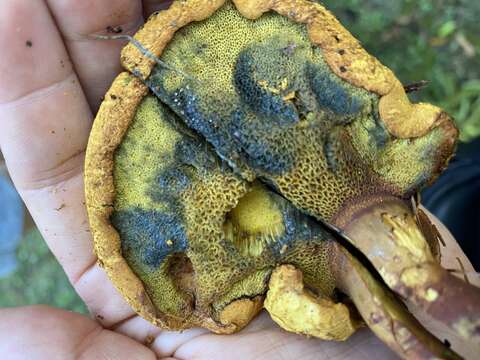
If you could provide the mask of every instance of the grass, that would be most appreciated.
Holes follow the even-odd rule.
[[[461,140],[468,141],[480,135],[480,41],[478,20],[480,16],[480,1],[463,0],[325,0],[321,2],[334,13],[346,27],[359,39],[367,50],[395,72],[404,85],[422,80],[429,80],[429,86],[420,92],[412,95],[412,100],[430,102],[441,107],[454,116],[461,131]]]
[[[21,242],[17,250],[18,269],[8,277],[0,280],[0,307],[8,307],[29,305],[36,304],[45,304],[86,314],[88,312],[84,304],[75,292],[63,270],[55,258],[51,253],[39,232],[36,230],[31,230]]]

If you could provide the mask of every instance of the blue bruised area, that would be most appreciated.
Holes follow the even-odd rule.
[[[231,141],[228,141],[228,134],[224,129],[215,124],[221,123],[221,118],[217,113],[207,114],[200,110],[200,104],[194,92],[188,85],[171,93],[166,90],[163,84],[163,79],[166,74],[163,68],[155,67],[150,77],[146,82],[153,93],[183,120],[188,127],[200,134],[204,137],[206,141],[212,145],[222,159],[226,158],[226,154],[229,150]],[[219,109],[224,109],[226,106],[220,106]]]
[[[236,147],[236,149],[240,149],[249,166],[269,174],[281,174],[290,170],[293,165],[294,159],[294,155],[291,148],[285,146],[277,140],[283,130],[280,128],[275,128],[274,124],[270,123],[269,118],[259,118],[240,110],[232,114],[230,124],[230,129],[229,133],[233,135]]]
[[[187,173],[188,169],[185,169],[179,166],[180,167],[172,167],[160,173],[156,180],[156,187],[159,187],[161,189],[167,189],[170,191],[177,193],[184,190],[190,183],[190,178]]]
[[[331,74],[327,73],[317,66],[311,63],[306,66],[307,72],[307,76],[310,80],[310,85],[315,95],[318,104],[323,108],[329,110],[335,114],[345,116],[354,115],[360,111],[363,105],[360,99],[349,93],[345,87],[340,84],[338,80],[334,80]]]
[[[270,118],[270,122],[280,125],[286,125],[293,124],[299,121],[299,117],[294,105],[290,102],[284,100],[281,94],[275,94],[260,85],[257,79],[260,78],[268,79],[272,74],[262,74],[266,71],[259,71],[259,59],[254,57],[250,49],[246,49],[239,54],[234,72],[234,83],[238,93],[243,101],[255,112]],[[271,66],[274,64],[266,64],[270,70],[279,68],[279,66]]]
[[[213,169],[218,169],[219,161],[208,144],[200,139],[180,122],[178,124],[172,116],[170,120],[177,131],[183,135],[181,139],[176,142],[173,153],[159,154],[159,162],[167,163],[167,166],[162,166],[147,189],[147,194],[153,202],[160,205],[163,211],[149,210],[138,208],[131,208],[114,212],[111,218],[112,223],[119,233],[122,240],[122,250],[126,258],[157,269],[168,255],[185,251],[188,245],[183,214],[184,209],[181,198],[183,192],[187,190],[197,178],[209,173]]]
[[[213,147],[219,158],[223,160],[236,172],[242,174],[244,170],[251,170],[266,176],[278,176],[289,172],[294,166],[297,149],[293,146],[299,133],[303,136],[318,136],[318,129],[323,128],[327,133],[332,126],[350,122],[357,113],[364,107],[363,100],[357,96],[320,61],[321,53],[309,44],[281,38],[275,36],[260,42],[247,46],[239,52],[232,70],[232,89],[217,94],[210,91],[208,84],[215,79],[195,79],[195,73],[181,80],[181,84],[177,88],[167,90],[164,82],[172,76],[179,76],[170,69],[157,65],[146,83],[155,95],[173,111],[183,121],[186,126],[200,135]],[[318,60],[320,64],[313,64],[314,59]],[[297,126],[303,121],[305,126]]]
[[[279,174],[287,171],[291,168],[293,155],[289,158],[287,149],[281,149],[278,145],[275,137],[280,135],[282,128],[276,125],[271,117],[260,117],[252,113],[245,104],[240,103],[238,107],[231,110],[231,104],[218,102],[215,106],[215,99],[207,99],[209,105],[218,110],[218,112],[203,111],[202,103],[191,87],[187,86],[179,89],[172,93],[168,93],[165,89],[162,82],[164,69],[155,69],[147,84],[157,97],[165,103],[184,121],[187,126],[203,136],[206,141],[212,146],[219,157],[224,160],[235,170],[242,168],[244,163],[256,169],[272,174]]]
[[[185,174],[189,174],[190,179],[193,175],[194,171],[204,172],[208,172],[219,167],[219,160],[216,156],[210,144],[200,139],[200,137],[196,134],[188,134],[176,144],[175,153],[175,162],[173,163],[180,164],[185,170]]]
[[[386,130],[384,122],[380,118],[378,108],[371,112],[375,123],[375,126],[368,128],[370,139],[370,143],[373,148],[377,148],[379,150],[383,150],[387,144],[390,139],[390,133]]]
[[[188,248],[188,243],[182,218],[174,213],[167,213],[151,210],[145,210],[138,208],[132,208],[127,210],[116,211],[112,215],[111,222],[119,233],[122,240],[122,250],[124,255],[128,258],[136,257],[140,255],[142,262],[151,267],[158,268],[168,255],[179,252],[183,252]]]
[[[187,189],[191,184],[197,173],[208,172],[218,166],[218,161],[208,147],[210,145],[200,142],[193,133],[191,138],[185,137],[176,144],[174,152],[174,160],[172,164],[161,170],[158,174],[148,190],[148,194],[153,201],[166,204],[175,212],[181,211],[181,206],[178,201],[179,194]]]

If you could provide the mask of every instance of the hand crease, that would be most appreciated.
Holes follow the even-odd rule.
[[[200,338],[205,337],[210,337],[214,334],[210,333],[200,333],[195,336],[189,339],[187,342],[179,344],[176,347],[171,353],[171,357],[175,359],[182,360],[184,359],[177,354],[183,347],[188,345],[194,341],[198,341]],[[153,346],[156,340],[156,339],[154,340],[150,346],[151,350],[155,352]],[[157,337],[161,335],[160,333]]]
[[[6,102],[0,102],[0,110],[3,108],[15,108],[26,104],[33,103],[50,95],[56,91],[60,87],[71,81],[72,81],[72,77],[76,79],[76,75],[72,70],[65,76],[60,79],[53,82],[32,90],[13,99]]]
[[[45,175],[37,177],[24,182],[25,183],[20,182],[18,185],[20,192],[24,193],[57,186],[62,183],[72,179],[79,175],[83,175],[83,166],[85,154],[85,148],[76,152],[66,159],[60,161],[56,166],[38,172]]]
[[[135,318],[139,317],[140,316],[136,313],[134,313],[125,318],[116,322],[109,326],[109,329],[116,331],[116,329],[120,327],[126,323],[127,322]],[[147,337],[149,336],[148,334]]]
[[[76,359],[81,359],[82,357],[90,347],[94,344],[95,340],[98,336],[104,330],[100,325],[96,324],[97,326],[85,336],[82,340],[73,350],[73,354],[74,354]]]
[[[77,274],[70,277],[70,281],[71,281],[73,287],[76,289],[78,284],[86,274],[87,273],[94,268],[97,263],[97,257],[95,257],[93,261],[90,263],[82,270]],[[79,291],[79,295],[81,295]]]

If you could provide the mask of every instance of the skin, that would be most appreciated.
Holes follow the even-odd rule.
[[[62,265],[71,282],[92,313],[91,318],[44,306],[38,306],[0,310],[0,354],[9,359],[88,359],[92,358],[137,359],[223,359],[228,352],[230,359],[277,359],[282,358],[311,359],[325,358],[388,359],[397,357],[367,329],[360,330],[344,343],[327,342],[303,337],[283,331],[264,313],[239,334],[225,336],[215,335],[201,329],[194,329],[179,333],[163,331],[146,322],[134,313],[111,284],[106,275],[96,262],[84,204],[83,179],[84,154],[91,125],[103,95],[120,69],[119,52],[124,43],[116,41],[99,41],[86,37],[91,34],[104,34],[107,26],[122,26],[124,33],[133,34],[148,14],[165,6],[166,1],[114,0],[4,0],[0,9],[0,131],[0,147],[15,184],[50,248]],[[458,269],[456,257],[460,258],[473,283],[479,278],[453,238],[439,225],[448,245],[442,249],[444,267]],[[440,336],[448,336],[446,332],[425,319],[424,323]]]

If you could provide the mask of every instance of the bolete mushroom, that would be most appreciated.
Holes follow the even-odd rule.
[[[453,153],[458,133],[449,115],[430,104],[412,104],[395,75],[367,52],[321,4],[304,0],[187,0],[174,2],[169,9],[153,15],[120,56],[126,71],[116,78],[97,115],[88,146],[85,173],[87,205],[98,258],[119,291],[142,317],[163,328],[177,330],[200,326],[224,334],[240,331],[264,306],[285,330],[332,340],[345,340],[364,322],[399,355],[406,358],[461,358],[424,328],[403,304],[412,305],[449,327],[466,342],[480,348],[480,290],[447,272],[439,265],[437,233],[424,214],[411,201],[412,196],[438,176]]]

